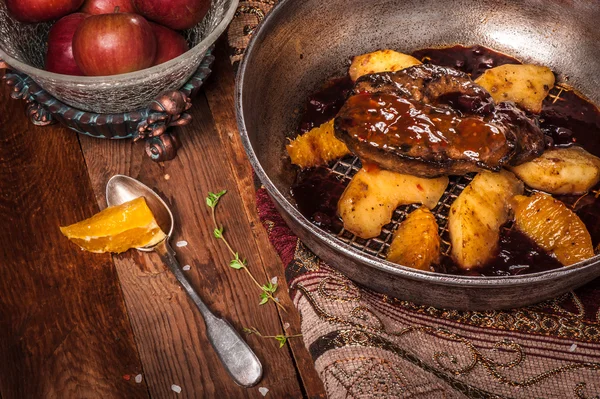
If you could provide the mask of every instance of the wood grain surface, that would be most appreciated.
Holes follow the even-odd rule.
[[[223,143],[223,148],[229,160],[248,220],[260,251],[261,262],[268,274],[272,275],[282,271],[284,267],[274,249],[270,244],[268,236],[259,219],[255,201],[254,178],[252,168],[245,153],[237,127],[235,111],[234,92],[235,78],[233,70],[225,51],[226,46],[217,46],[215,53],[216,56],[214,78],[208,81],[204,89],[215,124],[216,128]],[[305,395],[311,398],[322,398],[326,397],[323,384],[314,367],[313,360],[301,339],[289,340],[289,346],[295,361],[296,367],[305,389]],[[297,311],[284,313],[280,312],[283,323],[292,333],[300,331],[300,318]],[[285,280],[281,279],[282,285]]]
[[[240,330],[251,326],[268,335],[300,332],[300,319],[287,293],[283,268],[257,216],[252,171],[241,145],[236,126],[233,99],[233,75],[223,43],[218,44],[215,71],[205,88],[193,101],[192,124],[177,130],[182,146],[175,160],[156,164],[144,155],[144,144],[123,140],[100,140],[77,134],[57,126],[39,128],[26,121],[23,102],[8,99],[5,87],[0,98],[0,223],[0,290],[0,358],[8,360],[0,363],[0,398],[58,397],[123,398],[148,397],[157,398],[180,397],[263,398],[258,387],[266,387],[270,398],[325,398],[323,387],[301,338],[292,339],[281,349],[275,340],[251,336],[245,337],[264,365],[264,378],[255,388],[245,389],[234,384],[207,341],[204,324],[198,312],[156,254],[131,251],[115,256],[84,253],[59,234],[58,226],[78,221],[105,207],[105,185],[113,174],[133,176],[157,191],[172,209],[176,225],[171,244],[186,240],[187,246],[175,248],[181,265],[191,265],[187,276],[209,307]],[[228,267],[230,256],[224,244],[212,237],[212,223],[205,199],[208,192],[228,189],[218,208],[218,217],[232,246],[249,260],[249,267],[262,284],[277,275],[281,288],[276,293],[287,312],[280,311],[273,303],[259,306],[260,292],[245,273]],[[172,389],[173,384],[182,388],[178,396]],[[141,384],[134,382],[137,374],[144,376]]]
[[[56,127],[48,129],[32,126],[25,117],[24,103],[8,98],[9,89],[3,85],[0,89],[0,357],[0,394],[3,399],[94,397],[137,398],[148,397],[146,383],[136,384],[133,377],[127,381],[124,376],[134,376],[143,371],[124,303],[120,285],[110,255],[87,254],[70,243],[61,235],[58,227],[77,221],[98,211],[91,188],[77,136],[64,129]]]

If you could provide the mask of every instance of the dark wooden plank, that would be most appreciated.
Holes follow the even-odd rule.
[[[23,102],[10,99],[3,83],[0,92],[0,357],[0,396],[4,399],[19,398],[59,398],[76,397],[99,398],[148,398],[146,383],[136,384],[134,378],[142,369],[111,256],[91,254],[82,251],[62,236],[58,227],[91,216],[97,209],[79,144],[74,133],[58,127],[36,128],[26,119]],[[123,375],[133,376],[127,382]]]
[[[137,178],[160,193],[172,208],[177,223],[173,241],[186,240],[188,247],[176,248],[180,262],[192,266],[188,274],[194,286],[212,309],[229,320],[238,329],[253,326],[266,333],[279,333],[282,327],[274,304],[259,306],[259,292],[245,273],[228,268],[230,257],[224,246],[213,238],[210,214],[205,204],[207,191],[229,189],[219,208],[219,217],[226,226],[226,233],[237,250],[247,258],[258,279],[263,282],[275,275],[283,282],[283,269],[267,275],[260,263],[262,258],[244,209],[241,190],[235,181],[224,146],[216,129],[204,96],[194,99],[193,123],[178,130],[183,146],[175,160],[158,165],[143,156],[143,144],[137,143],[97,140],[82,136],[80,140],[99,203],[104,206],[104,187],[111,175],[121,173]],[[151,395],[155,397],[165,397],[171,393],[171,384],[182,386],[181,397],[261,397],[258,387],[268,387],[270,397],[300,397],[302,392],[290,353],[273,340],[247,339],[262,361],[265,371],[264,378],[256,388],[244,389],[236,386],[220,365],[206,338],[203,324],[197,311],[155,254],[141,254],[133,251],[114,258],[139,348]],[[282,290],[280,296],[292,313],[292,304]]]
[[[267,234],[261,224],[257,213],[252,168],[248,161],[238,132],[235,115],[234,92],[235,79],[232,67],[227,58],[224,43],[220,43],[216,50],[216,60],[214,68],[214,76],[205,87],[206,94],[213,118],[221,139],[225,144],[223,148],[230,162],[240,193],[248,221],[253,228],[254,239],[259,249],[259,254],[263,267],[268,275],[281,274],[283,269],[281,262],[274,249],[270,244]],[[311,357],[301,339],[289,340],[290,346],[307,396],[313,398],[326,396],[323,384],[316,371]],[[297,311],[284,313],[280,312],[283,323],[289,323],[288,332],[295,333],[300,331],[300,319]],[[286,303],[288,298],[286,293]]]

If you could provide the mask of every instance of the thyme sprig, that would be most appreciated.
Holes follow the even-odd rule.
[[[213,234],[216,239],[222,240],[233,257],[229,264],[230,267],[237,270],[245,270],[253,282],[261,291],[260,298],[261,298],[260,305],[266,304],[270,299],[285,312],[287,312],[285,308],[274,295],[278,287],[278,285],[272,281],[262,285],[258,282],[247,266],[247,261],[245,258],[241,258],[238,252],[234,250],[225,237],[224,232],[224,226],[219,226],[216,216],[216,209],[221,197],[227,193],[227,189],[216,193],[210,192],[206,198],[206,202],[211,210],[211,214],[214,226]]]
[[[282,334],[276,335],[263,335],[258,329],[254,327],[244,328],[243,330],[246,334],[251,335],[253,334],[265,339],[274,339],[279,342],[279,348],[283,347],[287,342],[288,339],[293,338],[301,337],[303,334],[286,335]]]

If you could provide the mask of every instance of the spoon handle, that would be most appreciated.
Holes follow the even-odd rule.
[[[185,276],[175,256],[175,252],[170,246],[166,240],[156,246],[155,250],[170,269],[200,311],[205,321],[208,338],[219,358],[228,372],[237,384],[243,387],[251,387],[258,383],[262,376],[262,366],[259,360],[252,350],[231,325],[226,320],[219,318],[206,306]]]

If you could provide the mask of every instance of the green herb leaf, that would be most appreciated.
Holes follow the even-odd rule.
[[[222,228],[215,228],[214,230],[214,234],[215,238],[219,239],[223,238],[223,233],[224,227],[220,227]]]
[[[231,267],[238,270],[246,267],[246,259],[240,259],[239,255],[240,254],[236,252],[235,254],[235,258],[230,261],[230,267]]]
[[[275,336],[275,338],[279,343],[279,348],[281,348],[285,345],[287,341],[287,337],[283,335],[279,335]]]
[[[263,291],[260,296],[261,300],[259,303],[259,305],[262,305],[267,303],[269,299],[269,298],[266,292]]]
[[[207,197],[206,198],[206,202],[209,207],[212,208],[216,207],[221,197],[226,194],[227,190],[223,190],[223,191],[216,193],[209,192]]]
[[[268,284],[264,285],[261,287],[263,291],[270,293],[275,293],[277,289],[278,285],[270,282]]]
[[[245,267],[245,265],[237,258],[238,259],[233,259],[231,260],[229,266],[237,270],[239,270]]]

